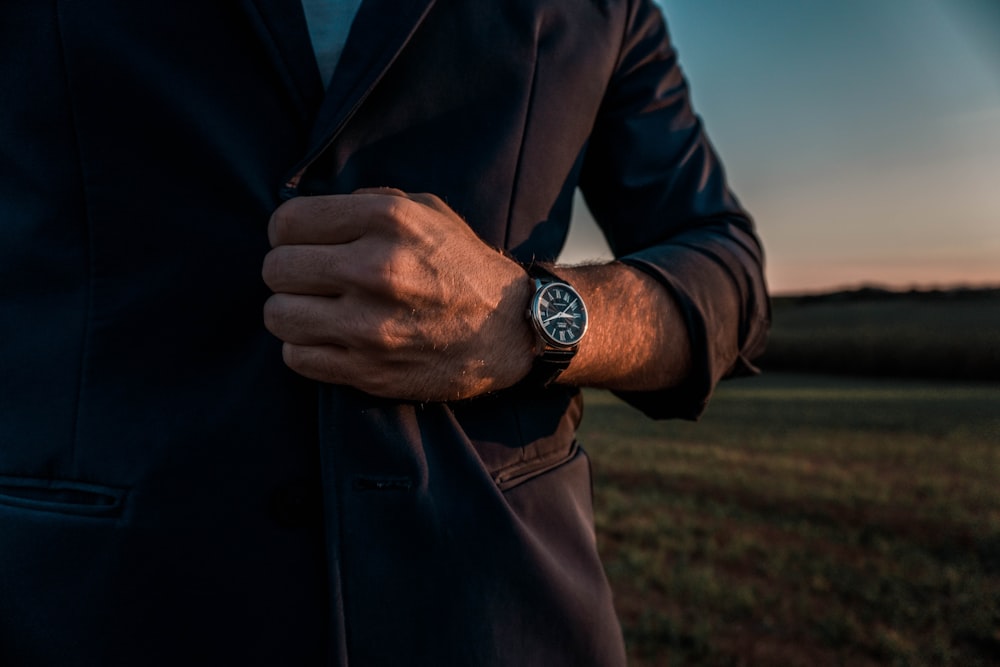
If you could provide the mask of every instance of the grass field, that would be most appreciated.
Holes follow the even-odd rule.
[[[632,665],[1000,665],[1000,385],[768,374],[764,377],[723,383],[701,423],[651,422],[607,393],[589,392],[581,440],[594,460],[599,544],[614,588]]]

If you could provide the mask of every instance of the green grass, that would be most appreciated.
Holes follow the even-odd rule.
[[[606,393],[590,392],[580,438],[594,460],[598,535],[604,561],[613,586],[633,665],[1000,665],[1000,416],[1000,384],[937,383],[772,374],[723,384],[701,423],[652,422]]]

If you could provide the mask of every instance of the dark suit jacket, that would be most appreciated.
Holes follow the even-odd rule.
[[[694,376],[681,388],[624,396],[653,417],[696,417],[720,376],[747,371],[763,343],[768,312],[758,243],[697,120],[658,12],[645,0],[366,0],[327,95],[321,88],[298,0],[61,1],[0,3],[0,545],[0,665],[17,665],[617,665],[624,661],[620,634],[594,543],[588,461],[574,440],[583,405],[576,390],[519,388],[453,405],[377,400],[348,388],[314,385],[282,366],[279,343],[262,328],[261,307],[268,293],[260,278],[267,219],[283,197],[385,185],[443,197],[484,239],[523,260],[555,258],[566,236],[573,190],[579,184],[617,255],[658,278],[681,301],[696,355]]]

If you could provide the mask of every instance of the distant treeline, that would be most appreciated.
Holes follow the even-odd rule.
[[[813,295],[775,297],[773,323],[768,350],[760,362],[763,369],[875,376],[965,379],[1000,381],[1000,288],[896,291],[870,287],[857,290]]]

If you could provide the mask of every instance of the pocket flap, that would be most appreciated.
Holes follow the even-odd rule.
[[[123,509],[126,493],[123,489],[77,481],[5,476],[0,476],[0,505],[43,511],[84,516],[103,517],[119,516]]]

